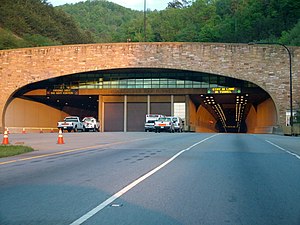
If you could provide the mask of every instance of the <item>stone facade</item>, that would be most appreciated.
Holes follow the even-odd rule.
[[[28,84],[60,76],[82,72],[120,68],[161,68],[186,70],[203,72],[226,76],[253,82],[269,93],[275,103],[279,120],[277,125],[285,125],[285,112],[290,109],[289,102],[289,58],[287,52],[282,46],[274,45],[257,45],[235,44],[213,43],[117,43],[111,44],[68,45],[62,46],[16,49],[0,51],[0,130],[4,127],[4,117],[6,109],[14,92]],[[300,83],[299,79],[300,65],[300,47],[289,47],[292,54],[293,84],[293,105],[294,109],[299,108],[300,100]]]

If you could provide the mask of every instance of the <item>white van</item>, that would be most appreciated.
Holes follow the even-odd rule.
[[[184,124],[182,119],[181,118],[177,116],[173,116],[172,119],[174,126],[175,132],[183,132],[183,130]]]
[[[166,117],[164,115],[156,114],[146,114],[146,119],[144,128],[145,130],[145,132],[152,131],[156,130],[155,129],[154,127],[155,121],[159,119],[160,118]]]

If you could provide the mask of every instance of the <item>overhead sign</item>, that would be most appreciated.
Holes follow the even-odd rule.
[[[241,89],[240,88],[232,87],[218,87],[216,88],[208,88],[207,91],[208,94],[232,94],[241,93]]]
[[[80,92],[76,89],[47,89],[46,94],[49,95],[78,95],[79,93]]]

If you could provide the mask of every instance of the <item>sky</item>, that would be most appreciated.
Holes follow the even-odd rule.
[[[106,0],[112,2],[113,2],[122,6],[136,10],[144,11],[144,0]],[[169,2],[172,2],[172,0],[146,0],[146,8],[152,10],[152,11],[156,9],[157,10],[162,10],[166,8]],[[75,3],[84,1],[86,0],[49,0],[47,1],[53,5],[53,6],[57,6],[59,5]]]

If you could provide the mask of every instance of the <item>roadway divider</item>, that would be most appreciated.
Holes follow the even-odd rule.
[[[8,132],[9,129],[9,133],[20,133],[24,134],[31,133],[55,133],[59,131],[59,129],[55,127],[7,127],[5,130]]]

